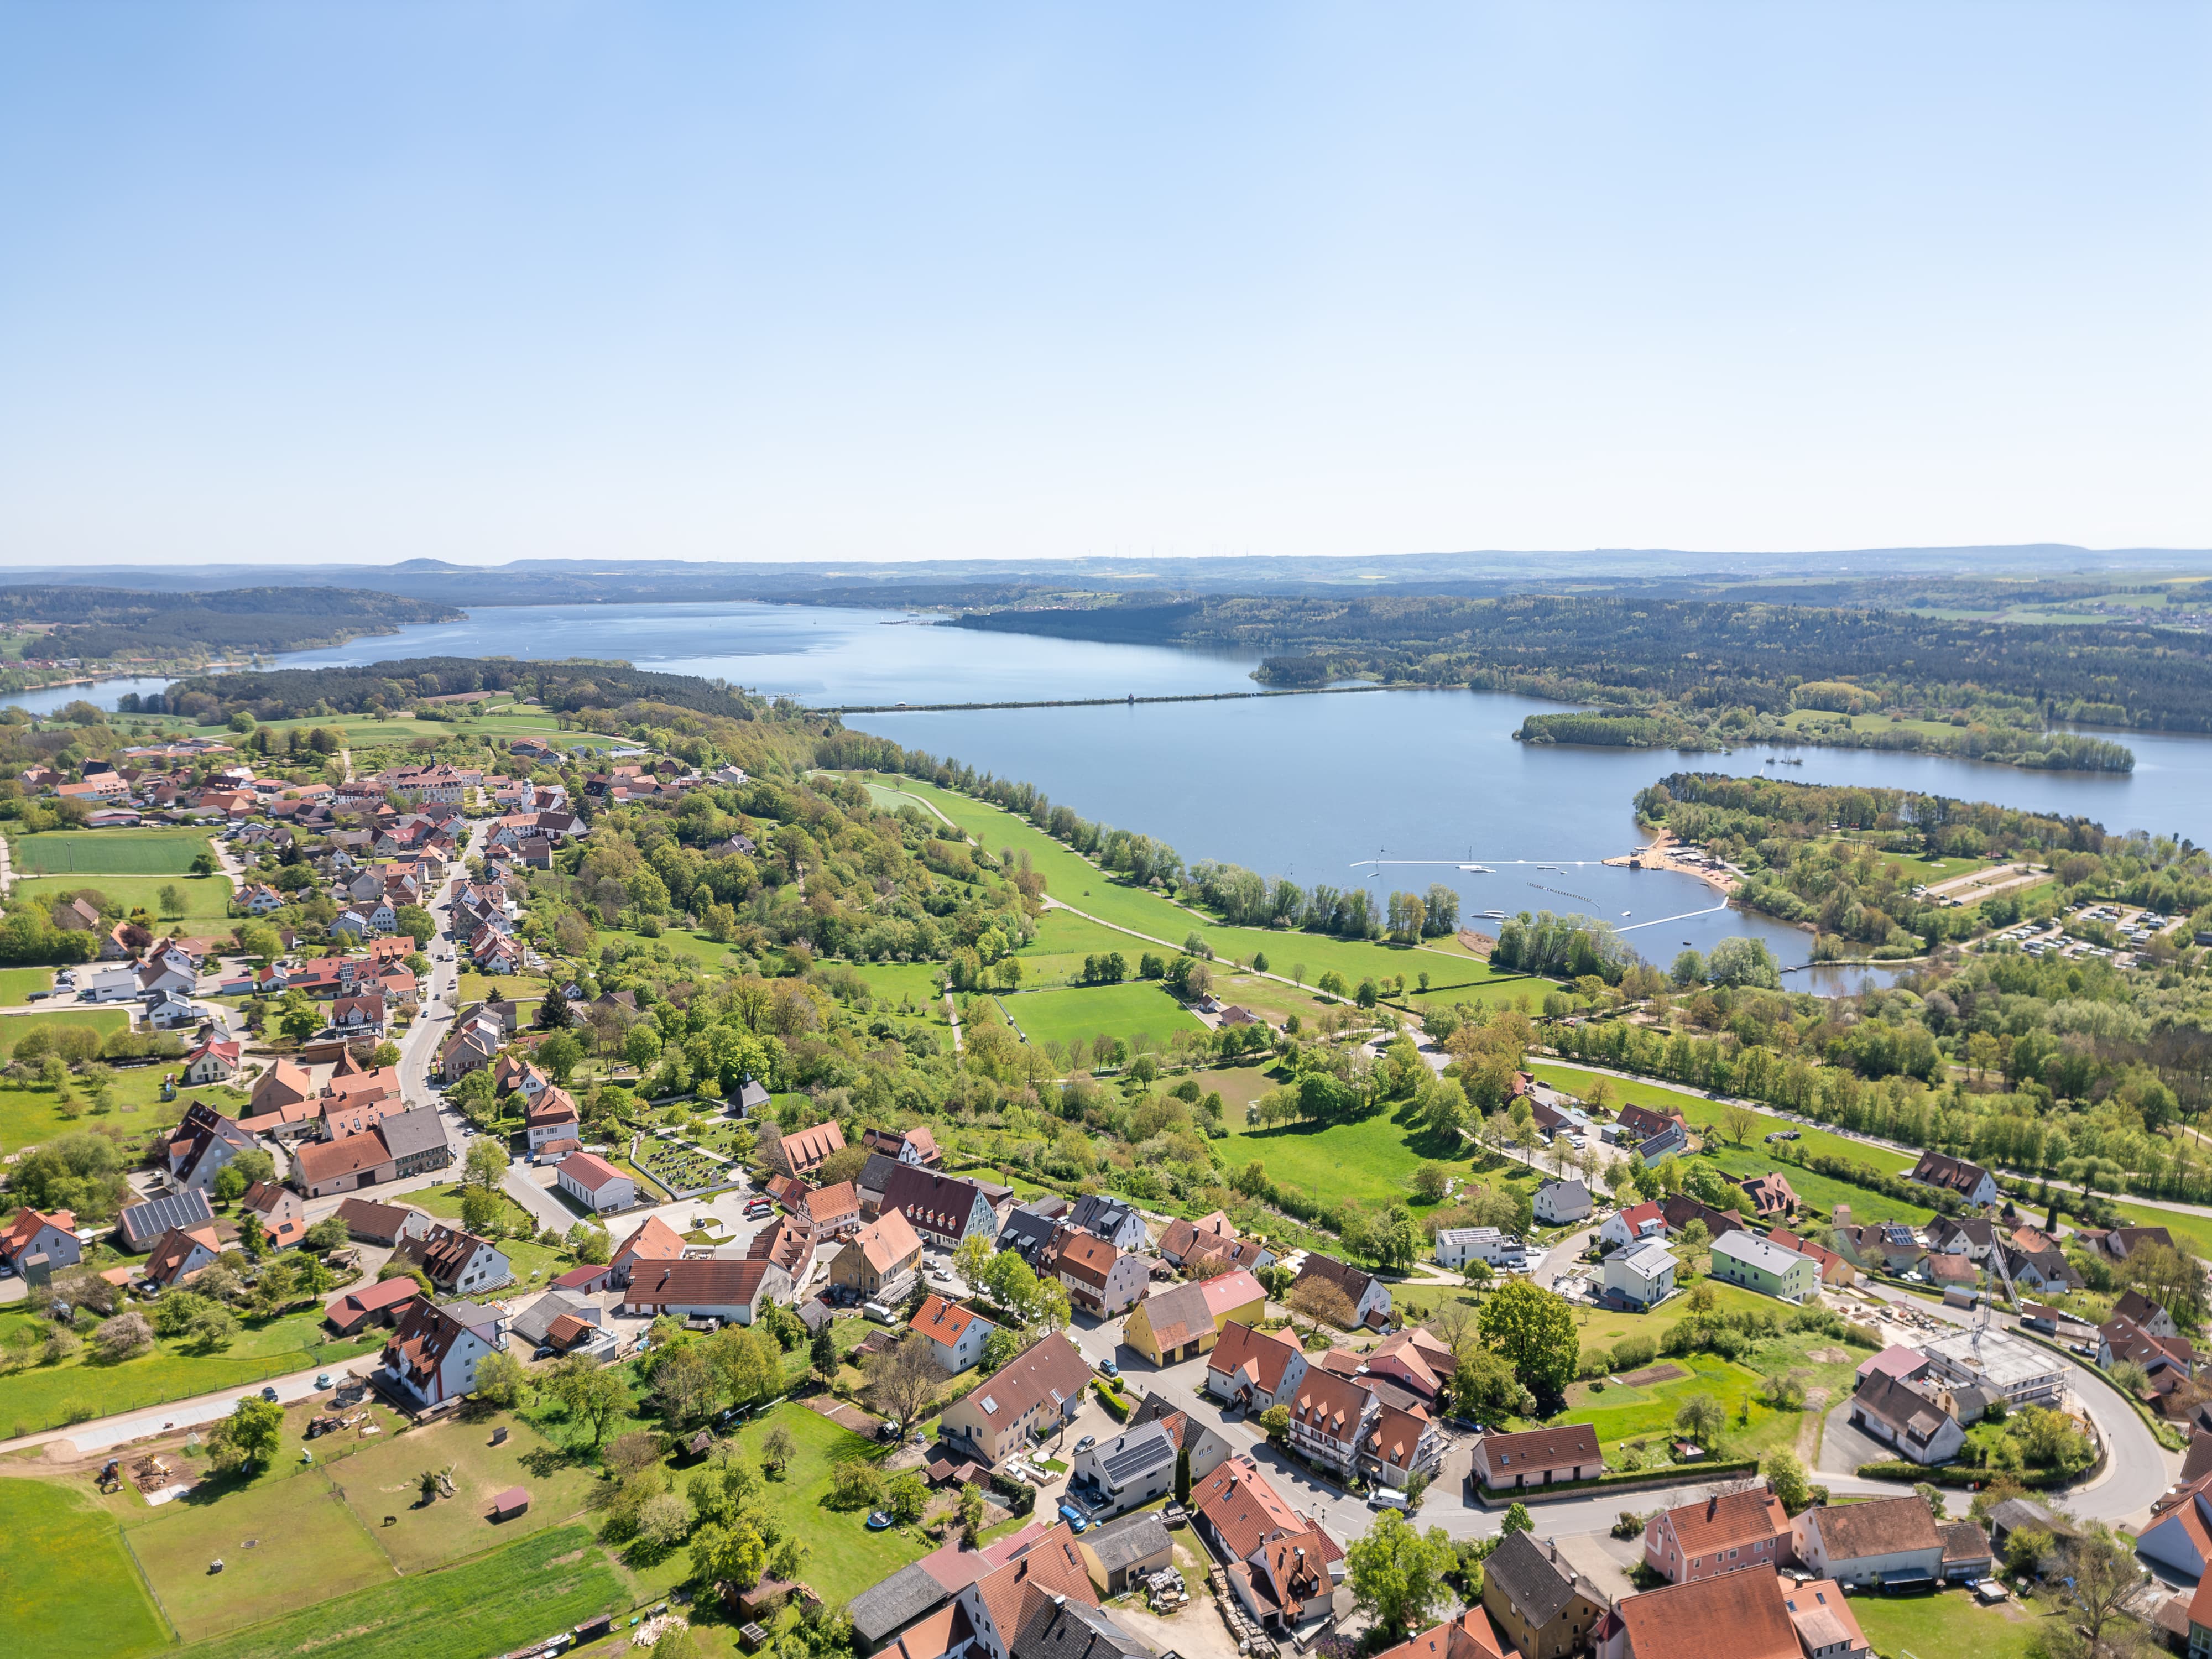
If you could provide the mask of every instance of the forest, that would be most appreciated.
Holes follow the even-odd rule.
[[[1595,594],[1466,598],[1393,592],[1347,598],[1255,596],[1127,600],[1091,609],[985,611],[959,618],[962,626],[1091,639],[1241,647],[1266,655],[1257,678],[1285,686],[1358,676],[1392,684],[1472,686],[1593,703],[1607,714],[1666,716],[1709,735],[1781,728],[1802,684],[1847,682],[1863,692],[1868,708],[1969,728],[2012,726],[2033,733],[2058,720],[2151,730],[2212,731],[2212,638],[2118,622],[2062,629],[1933,619],[1899,611]]]
[[[48,643],[32,654],[100,660],[126,657],[185,658],[216,653],[270,653],[327,646],[361,635],[392,631],[405,625],[457,620],[464,614],[447,605],[356,589],[275,586],[184,593],[58,586],[15,585],[0,587],[0,627],[12,633],[33,623],[46,625]]]
[[[134,712],[181,714],[207,723],[221,723],[242,711],[262,721],[406,708],[437,696],[500,690],[562,712],[618,708],[637,701],[743,721],[768,717],[775,712],[769,702],[721,681],[635,669],[623,662],[434,657],[401,659],[356,666],[277,670],[187,678],[140,702]]]

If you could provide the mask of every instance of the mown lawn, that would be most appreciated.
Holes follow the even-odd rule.
[[[1674,1432],[1674,1419],[1685,1401],[1700,1393],[1718,1401],[1728,1413],[1730,1443],[1742,1431],[1738,1422],[1739,1410],[1747,1406],[1753,1430],[1771,1413],[1753,1398],[1761,1381],[1759,1374],[1741,1365],[1707,1353],[1660,1358],[1654,1363],[1683,1370],[1686,1376],[1640,1387],[1614,1382],[1596,1392],[1589,1383],[1577,1383],[1569,1391],[1569,1408],[1552,1424],[1589,1424],[1604,1446],[1628,1441],[1670,1437]]]
[[[13,890],[17,897],[32,899],[49,907],[64,894],[91,889],[127,910],[142,908],[158,921],[224,925],[205,931],[227,933],[231,925],[227,918],[233,891],[227,876],[79,874],[43,876],[17,883]],[[165,885],[176,885],[185,897],[185,907],[180,916],[164,909],[159,895]]]
[[[931,1546],[916,1528],[901,1528],[871,1533],[865,1527],[865,1511],[836,1511],[824,1504],[835,1468],[854,1459],[880,1462],[889,1449],[849,1431],[806,1407],[792,1401],[745,1425],[738,1437],[746,1455],[757,1464],[768,1426],[779,1421],[790,1430],[799,1449],[781,1481],[769,1486],[769,1501],[789,1529],[810,1547],[803,1574],[831,1607],[841,1607],[926,1553]]]
[[[1992,1608],[1978,1606],[1965,1589],[1954,1589],[1925,1595],[1853,1596],[1850,1604],[1864,1635],[1875,1651],[1893,1655],[1908,1650],[1923,1659],[2025,1659],[2032,1640],[2047,1614],[2024,1613],[2010,1602]]]
[[[542,1639],[603,1611],[623,1612],[633,1604],[633,1590],[586,1525],[551,1528],[452,1568],[388,1582],[326,1600],[184,1650],[192,1659],[295,1659],[301,1655],[343,1655],[345,1659],[415,1659],[432,1654],[475,1655],[501,1652]],[[290,1603],[297,1605],[303,1586],[295,1584]]]
[[[1180,1005],[1160,982],[1133,981],[1114,985],[1001,994],[999,1000],[1006,1013],[1033,1042],[1079,1042],[1087,1045],[1100,1033],[1127,1041],[1142,1034],[1150,1036],[1164,1048],[1176,1030],[1203,1030],[1203,1024]]]
[[[0,1376],[0,1434],[10,1437],[230,1388],[258,1384],[267,1377],[314,1367],[335,1368],[348,1359],[380,1347],[383,1333],[351,1341],[324,1341],[319,1307],[259,1323],[246,1323],[228,1349],[204,1353],[163,1338],[147,1354],[116,1364],[88,1363],[89,1344],[58,1365],[34,1364]],[[23,1321],[45,1328],[32,1315],[12,1313],[0,1316],[0,1333]]]
[[[52,988],[54,969],[41,967],[0,969],[0,1006],[21,1006],[33,992]]]
[[[61,1659],[129,1659],[170,1645],[169,1628],[152,1602],[114,1521],[82,1496],[56,1481],[0,1478],[0,1500],[10,1523],[0,1531],[0,1626],[12,1651]]]
[[[520,1288],[541,1288],[550,1279],[575,1265],[572,1255],[535,1242],[535,1237],[507,1237],[494,1241],[508,1258]],[[458,1184],[420,1190],[409,1194],[406,1201],[435,1218],[459,1224],[462,1220],[463,1200],[461,1186]],[[500,1191],[500,1219],[507,1227],[537,1226],[535,1219],[516,1200]]]
[[[1233,1171],[1256,1159],[1276,1183],[1296,1186],[1311,1196],[1374,1204],[1412,1201],[1412,1177],[1423,1161],[1452,1161],[1455,1173],[1466,1174],[1466,1152],[1439,1141],[1423,1127],[1399,1121],[1399,1115],[1384,1111],[1355,1124],[1304,1124],[1233,1133],[1217,1144],[1224,1168]]]
[[[11,1054],[21,1039],[43,1024],[51,1028],[76,1026],[92,1030],[104,1040],[110,1034],[128,1029],[129,1015],[122,1007],[75,1006],[64,1005],[48,1012],[0,1016],[0,1050]]]
[[[930,963],[857,963],[846,964],[867,985],[871,996],[902,1006],[910,1002],[928,1019],[941,1028],[946,1025],[939,986],[944,970],[939,964]]]
[[[143,828],[48,832],[9,837],[11,862],[21,876],[174,875],[189,872],[195,857],[210,848],[209,836],[202,830]]]
[[[179,1120],[193,1100],[203,1100],[233,1115],[243,1109],[248,1096],[227,1087],[181,1090],[173,1101],[160,1100],[161,1078],[174,1066],[158,1065],[117,1071],[111,1085],[109,1112],[94,1112],[88,1091],[73,1079],[71,1085],[78,1117],[67,1117],[55,1093],[42,1087],[0,1085],[0,1146],[16,1152],[68,1132],[118,1127],[135,1139]]]

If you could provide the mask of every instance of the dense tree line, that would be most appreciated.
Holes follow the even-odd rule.
[[[2212,639],[2124,623],[2058,629],[1929,618],[1899,611],[1600,594],[1479,599],[1396,592],[1352,597],[1249,596],[1125,602],[1088,609],[998,611],[961,617],[963,626],[1086,638],[1234,645],[1271,654],[1262,678],[1292,685],[1358,674],[1399,684],[1472,685],[1595,702],[1614,712],[1710,717],[1720,711],[1779,717],[1794,708],[1793,689],[1805,682],[1851,681],[1879,689],[1885,706],[1911,705],[1934,719],[1970,709],[2044,721],[2072,719],[2156,730],[2212,731]]]
[[[53,624],[49,643],[39,654],[103,659],[125,656],[179,658],[216,651],[276,652],[334,644],[362,635],[393,631],[406,625],[459,620],[463,613],[444,604],[355,589],[276,586],[198,592],[151,592],[69,586],[12,585],[0,587],[0,625],[12,631],[31,622]]]
[[[820,720],[789,705],[776,705],[719,680],[639,670],[620,662],[528,662],[512,659],[434,657],[400,659],[357,666],[279,670],[187,678],[142,701],[137,712],[178,714],[217,724],[242,711],[263,720],[403,709],[429,697],[487,690],[535,700],[556,711],[616,710],[636,702],[741,721],[771,717]]]

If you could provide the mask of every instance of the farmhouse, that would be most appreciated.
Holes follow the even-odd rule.
[[[1011,1188],[902,1164],[893,1171],[884,1186],[882,1212],[902,1212],[915,1232],[926,1241],[952,1249],[971,1234],[994,1239],[999,1235],[1003,1211],[1012,1200]]]
[[[1290,1401],[1310,1365],[1301,1345],[1281,1335],[1261,1331],[1246,1322],[1230,1322],[1221,1328],[1207,1367],[1206,1390],[1217,1399],[1255,1412]]]
[[[1792,1521],[1796,1556],[1808,1570],[1846,1585],[1901,1586],[1935,1581],[1941,1577],[1943,1545],[1927,1503],[1916,1494],[1838,1506],[1810,1508]]]
[[[501,1349],[505,1323],[496,1311],[465,1300],[438,1305],[419,1298],[408,1304],[371,1379],[410,1408],[429,1408],[461,1398],[475,1389],[477,1364],[487,1355]]]
[[[789,1301],[793,1289],[791,1275],[769,1261],[702,1258],[639,1264],[624,1293],[624,1311],[633,1316],[667,1315],[750,1326],[768,1303]]]
[[[465,1295],[490,1291],[513,1281],[513,1270],[507,1256],[490,1243],[452,1225],[438,1224],[420,1237],[409,1239],[401,1248],[401,1255],[420,1267],[441,1294]]]
[[[1838,1627],[1851,1619],[1839,1590],[1816,1585],[1788,1588],[1771,1572],[1742,1572],[1701,1578],[1623,1598],[1603,1624],[1603,1638],[1595,1644],[1598,1659],[1843,1659],[1831,1650],[1827,1626],[1811,1616],[1832,1602],[1842,1616],[1830,1622]],[[1798,1624],[1788,1605],[1790,1597],[1801,1598],[1808,1608],[1805,1624]]]
[[[902,1300],[912,1287],[922,1252],[922,1244],[902,1212],[891,1210],[858,1231],[842,1247],[830,1264],[829,1277],[831,1285],[855,1291],[862,1299],[890,1303]]]
[[[1352,1310],[1352,1322],[1379,1329],[1389,1327],[1392,1305],[1390,1290],[1378,1277],[1351,1267],[1339,1261],[1316,1253],[1309,1253],[1289,1294],[1294,1301],[1301,1286],[1317,1282],[1329,1285],[1342,1294]]]
[[[1609,1606],[1602,1592],[1548,1541],[1540,1541],[1530,1533],[1516,1532],[1509,1535],[1486,1561],[1481,1604],[1499,1632],[1529,1659],[1556,1659],[1581,1651]]]

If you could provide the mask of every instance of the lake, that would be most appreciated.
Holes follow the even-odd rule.
[[[2133,775],[2044,773],[1933,757],[1814,748],[1696,754],[1516,744],[1510,736],[1525,715],[1559,706],[1499,693],[1398,690],[1216,702],[851,715],[851,726],[1037,786],[1082,814],[1165,839],[1189,861],[1216,858],[1310,885],[1364,884],[1378,894],[1444,881],[1462,895],[1463,915],[1548,908],[1603,917],[1651,961],[1738,933],[1764,938],[1786,964],[1804,963],[1810,937],[1797,929],[1715,907],[1717,896],[1692,878],[1600,866],[1639,842],[1631,804],[1637,791],[1671,770],[1766,771],[1770,755],[1803,759],[1771,773],[1795,781],[1894,787],[2088,816],[2109,827],[2206,837],[2206,805],[2212,802],[2212,739],[2115,732],[2138,757]],[[1007,701],[1249,691],[1256,656],[952,629],[877,609],[726,604],[485,607],[466,618],[283,658],[283,666],[355,665],[423,655],[617,658],[656,670],[714,677],[812,705]],[[108,707],[123,691],[159,690],[159,683],[112,682],[12,700],[44,713],[82,695]],[[1855,990],[1864,975],[1855,969],[1792,975],[1790,984]]]

